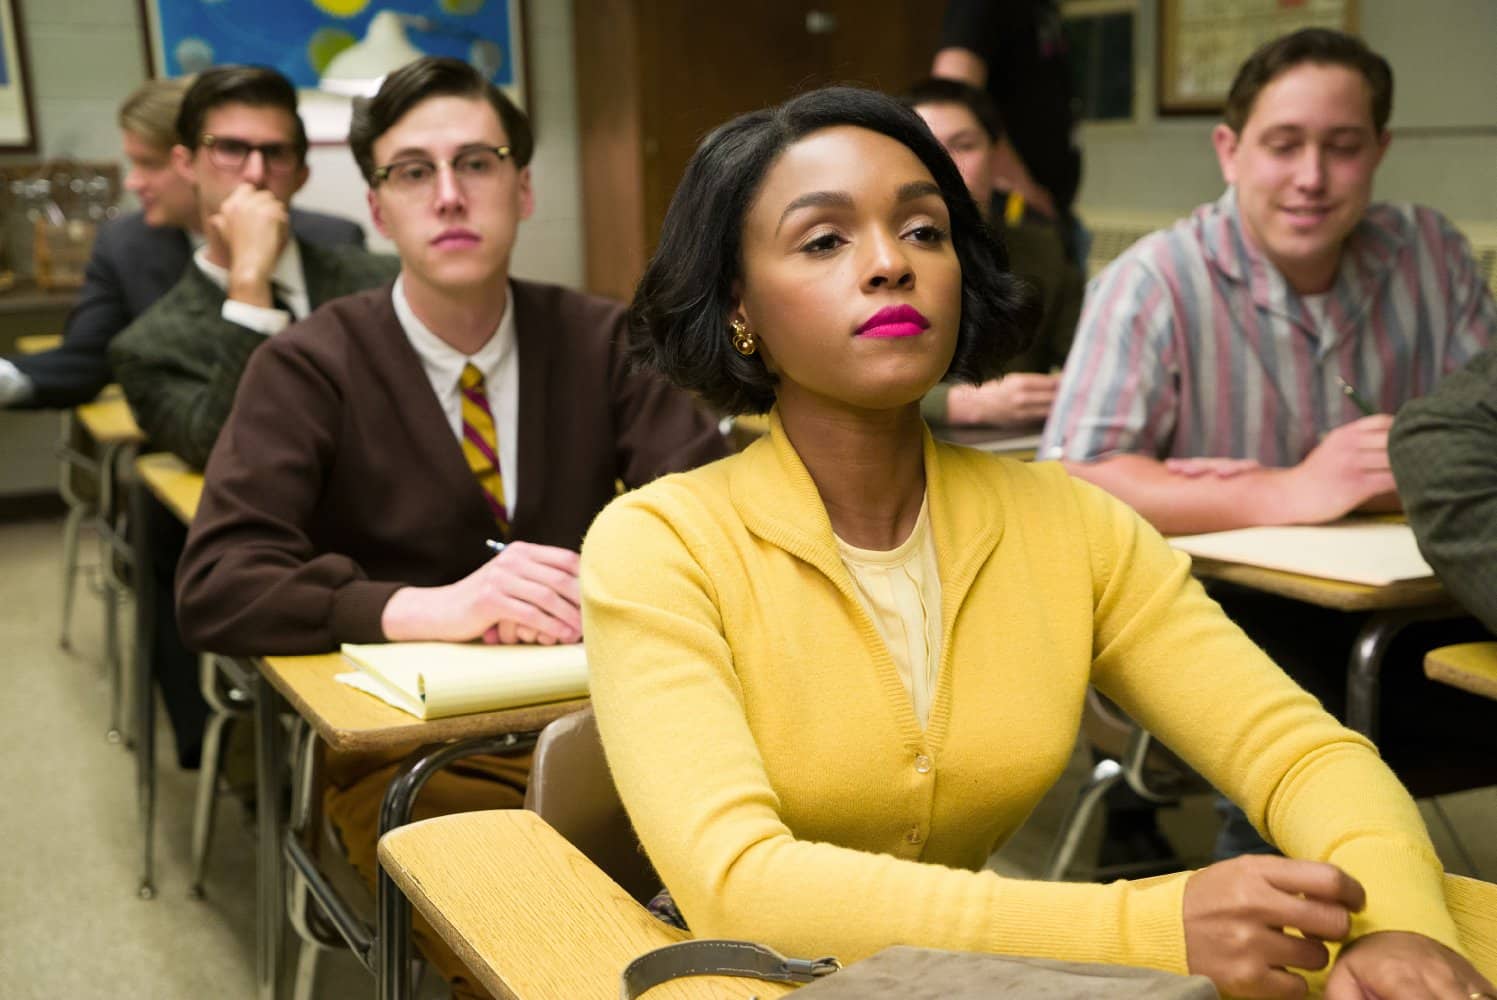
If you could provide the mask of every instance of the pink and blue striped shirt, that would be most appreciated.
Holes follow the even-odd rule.
[[[1438,212],[1416,205],[1372,204],[1346,242],[1335,283],[1318,308],[1312,308],[1243,234],[1233,188],[1217,201],[1200,207],[1190,217],[1139,241],[1093,280],[1038,455],[1086,462],[1125,452],[1160,458],[1204,456],[1250,458],[1270,467],[1299,464],[1327,432],[1363,415],[1339,387],[1342,378],[1380,411],[1394,413],[1403,402],[1428,392],[1443,375],[1462,365],[1497,336],[1497,308],[1464,238]]]

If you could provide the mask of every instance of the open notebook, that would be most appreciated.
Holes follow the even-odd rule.
[[[1419,552],[1415,538],[1407,524],[1361,521],[1344,521],[1325,525],[1303,526],[1258,527],[1171,538],[1169,544],[1196,557],[1268,568],[1323,578],[1376,586],[1432,577],[1434,572]]]
[[[587,663],[583,644],[552,646],[463,644],[436,642],[404,642],[380,644],[343,644],[342,653],[357,670],[336,676],[339,681],[375,696],[419,718],[430,719],[532,705],[587,696],[588,686]]]

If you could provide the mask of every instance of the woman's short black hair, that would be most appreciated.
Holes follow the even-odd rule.
[[[742,273],[742,233],[746,215],[772,163],[785,148],[814,132],[836,126],[856,126],[886,135],[911,149],[938,184],[951,216],[951,237],[962,271],[962,311],[954,359],[943,380],[976,384],[999,375],[1006,363],[1028,345],[1038,318],[1038,298],[1030,286],[1007,273],[1007,257],[1001,241],[983,221],[951,159],[918,115],[887,95],[857,88],[833,87],[809,92],[774,108],[745,114],[712,131],[698,146],[671,201],[656,250],[635,293],[630,312],[631,353],[639,366],[656,370],[726,414],[763,413],[774,404],[776,380],[758,355],[743,357],[731,347],[728,326],[735,282]]]

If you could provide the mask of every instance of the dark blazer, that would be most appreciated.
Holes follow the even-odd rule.
[[[300,654],[335,650],[340,642],[380,641],[382,611],[391,594],[402,586],[439,586],[457,581],[484,564],[497,526],[420,361],[396,317],[388,289],[338,300],[268,342],[249,362],[234,409],[206,469],[206,485],[177,575],[180,628],[191,647],[229,654]],[[727,453],[715,420],[686,395],[652,374],[632,371],[623,352],[624,313],[617,303],[547,285],[512,281],[519,369],[517,503],[513,503],[512,539],[576,549],[595,515],[616,494],[618,481],[632,488],[663,474],[693,467]]]
[[[192,254],[186,232],[175,227],[148,227],[139,211],[109,222],[99,230],[79,297],[65,324],[62,345],[50,351],[10,359],[32,384],[33,396],[17,408],[69,408],[89,401],[112,379],[107,353],[109,342],[177,283]],[[364,233],[357,224],[339,217],[291,209],[291,227],[299,240],[320,245],[364,245]]]
[[[232,405],[237,385],[252,352],[267,341],[267,336],[222,318],[225,292],[194,265],[188,265],[175,286],[116,338],[109,347],[109,360],[137,421],[155,448],[172,451],[195,468],[202,468]],[[322,247],[297,239],[309,298],[314,309],[330,300],[392,281],[400,266],[397,259],[350,246]]]

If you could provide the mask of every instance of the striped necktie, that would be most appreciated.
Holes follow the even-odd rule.
[[[474,365],[466,364],[460,377],[462,423],[462,448],[469,467],[475,477],[494,516],[503,537],[508,540],[510,525],[499,464],[496,428],[485,389],[483,375]]]

